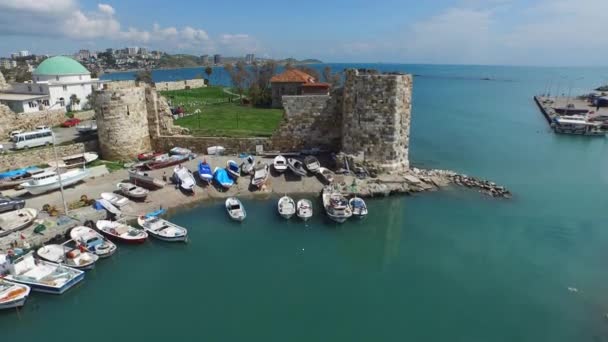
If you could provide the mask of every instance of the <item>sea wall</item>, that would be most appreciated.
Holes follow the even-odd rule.
[[[52,147],[42,147],[29,150],[23,150],[12,153],[7,153],[0,155],[0,170],[6,170],[44,164],[55,159],[55,156]],[[56,146],[57,153],[59,158],[85,152],[97,152],[99,147],[97,140],[93,140],[85,142],[66,145],[60,145]]]
[[[154,83],[154,87],[159,91],[181,90],[186,89],[190,89],[206,87],[205,80],[203,79],[190,79],[188,80],[177,81],[167,82],[158,82]]]
[[[22,113],[18,114],[13,112],[7,105],[0,104],[0,136],[3,141],[8,134],[8,133],[14,130],[30,130],[39,125],[56,126],[67,120],[65,108],[50,110],[46,110],[29,113]]]
[[[266,151],[271,147],[270,139],[266,138],[242,138],[220,137],[198,137],[183,135],[176,135],[174,136],[160,136],[152,140],[154,150],[161,151],[167,151],[174,147],[184,147],[198,153],[206,153],[208,147],[215,146],[222,146],[226,149],[226,153],[236,153],[247,152],[252,153],[256,151],[256,146],[262,145]]]

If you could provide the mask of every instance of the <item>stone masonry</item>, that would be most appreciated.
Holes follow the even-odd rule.
[[[206,87],[205,80],[203,79],[191,79],[187,80],[168,82],[156,82],[153,86],[159,91],[164,91],[175,90],[190,89]]]
[[[9,86],[4,77],[1,71],[0,73],[0,90],[4,90],[8,88]]]

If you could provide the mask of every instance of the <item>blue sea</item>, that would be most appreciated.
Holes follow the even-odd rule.
[[[369,218],[336,226],[325,219],[317,202],[315,219],[306,224],[277,217],[275,200],[244,201],[249,214],[245,224],[230,223],[218,201],[177,212],[171,219],[190,228],[191,244],[175,245],[152,241],[142,246],[122,247],[113,258],[101,262],[81,286],[59,297],[34,293],[22,311],[0,313],[0,326],[3,341],[32,341],[51,338],[81,338],[91,341],[134,339],[152,341],[177,340],[240,341],[533,341],[608,341],[608,139],[554,135],[531,98],[538,93],[552,92],[580,94],[605,82],[608,68],[558,68],[374,64],[329,64],[336,71],[351,67],[415,73],[410,158],[414,166],[447,169],[486,178],[507,186],[515,194],[512,200],[494,199],[459,188],[411,196],[371,200]],[[201,68],[154,71],[155,81],[187,79],[203,72]],[[215,68],[210,83],[228,85],[228,78],[222,68]],[[132,77],[130,73],[108,74],[103,78],[122,79]]]

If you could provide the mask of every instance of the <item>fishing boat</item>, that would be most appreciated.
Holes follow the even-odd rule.
[[[278,204],[278,211],[281,216],[286,219],[290,219],[296,212],[296,205],[294,201],[291,197],[287,196],[284,196],[279,199]]]
[[[86,248],[89,252],[93,252],[100,258],[107,258],[114,254],[117,248],[116,245],[91,228],[83,226],[77,226],[70,231],[70,236],[72,240]]]
[[[329,218],[338,223],[342,223],[352,216],[352,211],[346,198],[339,193],[335,192],[330,189],[324,189],[322,196],[323,205]]]
[[[323,180],[324,180],[326,184],[330,184],[332,183],[334,179],[334,175],[332,171],[326,168],[322,167],[320,167],[318,171],[318,175],[320,175]]]
[[[138,217],[138,224],[151,236],[160,240],[171,242],[185,242],[188,238],[188,233],[187,229],[170,222],[159,217],[161,215],[166,211],[161,210]]]
[[[106,200],[116,207],[122,207],[130,202],[129,199],[121,195],[114,193],[106,192],[104,192],[100,194],[101,198]]]
[[[306,167],[310,172],[314,174],[318,172],[320,167],[321,167],[320,163],[316,157],[310,155],[305,157],[304,162],[304,163]]]
[[[160,169],[179,164],[190,160],[190,155],[172,155],[164,154],[150,160],[143,165],[143,167],[149,169],[149,170]]]
[[[79,134],[83,135],[87,135],[92,134],[97,132],[98,128],[96,123],[92,123],[88,124],[84,124],[78,125],[76,126],[76,130]]]
[[[269,168],[268,164],[264,163],[258,163],[254,168],[254,174],[251,181],[251,184],[259,188],[261,188],[266,182],[268,178],[269,174]]]
[[[134,184],[151,190],[163,188],[166,184],[166,182],[162,180],[149,175],[148,173],[135,170],[128,170],[129,177],[129,181]]]
[[[77,269],[86,270],[90,270],[94,268],[96,261],[100,258],[96,254],[88,252],[85,249],[71,248],[65,245],[69,241],[63,244],[51,244],[40,247],[37,251],[37,255],[43,259],[52,262],[62,264]]]
[[[144,231],[116,221],[100,220],[96,224],[97,229],[103,234],[109,238],[118,241],[133,244],[137,244],[144,243],[149,235]]]
[[[146,152],[138,154],[137,159],[140,161],[147,161],[155,158],[164,154],[163,152],[149,151],[151,152]]]
[[[38,215],[38,211],[34,209],[30,208],[25,208],[13,211],[7,212],[0,214],[0,237],[6,236],[14,232],[18,231],[27,227],[31,225]]]
[[[204,160],[198,163],[198,172],[199,178],[203,181],[207,183],[210,183],[213,179],[213,173],[212,173],[210,165],[205,161],[207,160]]]
[[[226,165],[226,169],[231,177],[236,180],[240,175],[240,168],[238,164],[233,160],[228,160]]]
[[[226,170],[227,169],[216,167],[214,171],[213,177],[216,182],[223,187],[223,188],[228,189],[233,185],[234,185],[234,180],[230,177],[229,176]]]
[[[349,205],[353,216],[361,219],[367,216],[368,212],[368,210],[365,202],[362,198],[358,197],[354,197],[349,200]]]
[[[287,168],[287,161],[285,157],[281,155],[279,155],[274,158],[273,165],[274,169],[279,173],[283,173]]]
[[[33,195],[37,195],[59,189],[62,185],[64,187],[80,182],[89,175],[89,170],[85,169],[76,169],[58,174],[57,172],[48,170],[42,173],[34,175],[29,181],[21,184],[21,186]],[[59,183],[61,178],[61,184]]]
[[[34,175],[40,174],[46,171],[45,169],[34,168],[23,173],[19,173],[18,175],[7,177],[0,179],[0,190],[4,190],[16,188],[19,188],[21,184],[30,180],[31,180]]]
[[[18,258],[10,263],[9,270],[9,274],[5,276],[6,280],[29,286],[32,291],[54,294],[62,294],[84,279],[84,271],[58,264],[34,258],[33,251]]]
[[[244,174],[252,174],[255,166],[255,159],[253,156],[249,155],[244,158],[244,159],[240,166],[241,170]]]
[[[212,147],[208,147],[207,150],[208,155],[222,155],[225,150],[225,148],[221,146],[210,146]]]
[[[61,161],[57,162],[52,161],[47,163],[50,167],[67,168],[81,167],[84,165],[93,162],[99,158],[98,154],[93,152],[86,152],[84,153],[76,154],[68,156],[61,158]]]
[[[194,186],[197,184],[192,173],[189,169],[181,165],[177,165],[174,169],[173,179],[183,190],[194,193]]]
[[[175,147],[171,149],[170,148],[169,154],[172,155],[177,155],[186,156],[191,157],[189,156],[195,157],[195,156],[190,149],[179,147]]]
[[[14,308],[23,306],[29,295],[31,290],[29,286],[21,284],[14,283],[0,278],[0,310]]]
[[[302,162],[297,159],[293,158],[288,158],[287,161],[288,168],[296,175],[302,177],[307,175],[307,171],[304,168],[304,166]]]
[[[310,200],[306,199],[302,199],[297,202],[297,216],[301,219],[305,221],[309,220],[313,215],[313,210],[312,203]]]
[[[140,187],[128,182],[121,182],[117,184],[117,189],[124,195],[130,198],[137,199],[145,199],[147,196],[149,192],[147,189]]]
[[[27,167],[13,170],[7,171],[0,173],[0,180],[8,178],[17,177],[25,174],[30,171],[34,171],[40,169],[37,167],[33,166],[31,167]]]
[[[229,197],[225,202],[225,206],[230,218],[236,221],[243,221],[246,217],[246,211],[244,207],[238,198],[234,197]]]
[[[107,200],[103,198],[101,198],[96,200],[96,205],[106,210],[117,217],[121,216],[122,215],[122,211]]]

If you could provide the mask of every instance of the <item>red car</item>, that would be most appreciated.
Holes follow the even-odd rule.
[[[76,118],[72,118],[67,120],[60,125],[63,127],[73,127],[77,125],[82,121]]]

